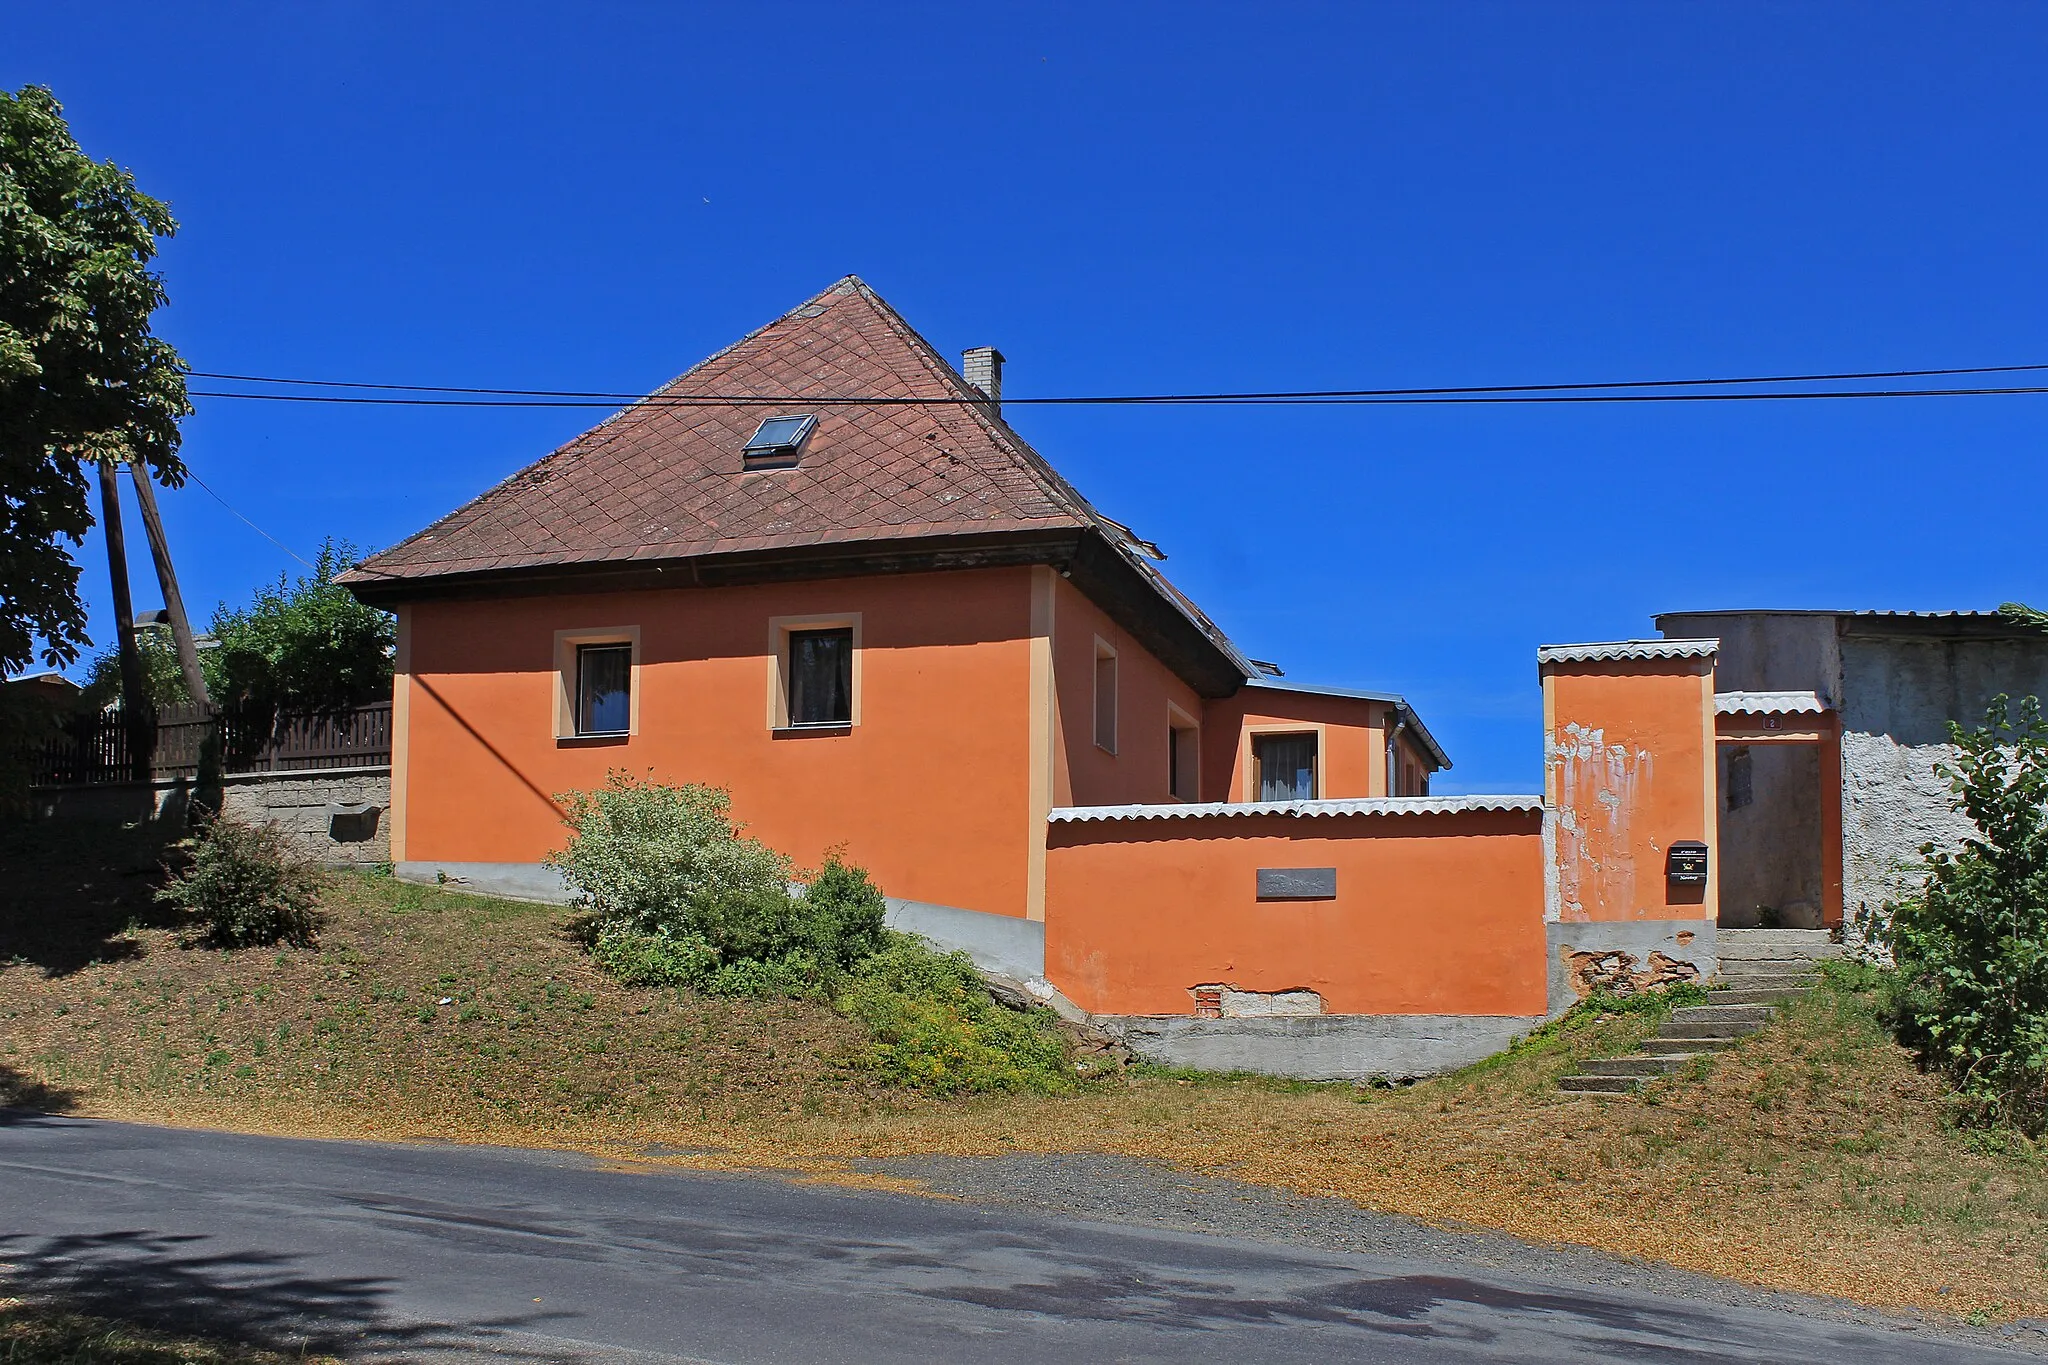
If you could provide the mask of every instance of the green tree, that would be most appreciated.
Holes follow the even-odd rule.
[[[88,506],[88,470],[101,459],[126,460],[168,487],[182,483],[178,421],[190,411],[179,355],[150,331],[151,315],[167,301],[161,277],[149,267],[157,248],[177,227],[165,204],[139,191],[129,171],[90,159],[76,143],[50,90],[29,85],[13,95],[0,89],[0,669],[17,670],[32,662],[38,637],[46,663],[67,666],[89,642],[78,592],[79,568],[71,553],[94,522]]]
[[[247,608],[217,607],[211,622],[216,646],[201,653],[207,684],[215,700],[288,713],[341,711],[391,697],[396,622],[390,614],[362,604],[334,578],[357,562],[357,551],[347,541],[323,541],[314,573],[296,579],[282,574],[275,584],[259,589]]]
[[[1979,832],[1956,849],[1922,848],[1928,875],[1922,893],[1893,908],[1891,923],[1881,936],[1897,962],[1890,1009],[1901,1035],[1952,1078],[1979,1116],[2037,1131],[2048,1123],[2048,724],[2033,696],[2012,704],[2002,695],[1989,706],[1985,725],[1971,730],[1950,726],[1958,757],[1938,770],[1950,782],[1955,806]]]

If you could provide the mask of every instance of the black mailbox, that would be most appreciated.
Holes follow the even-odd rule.
[[[1704,885],[1708,879],[1708,846],[1702,841],[1675,841],[1667,852],[1667,882],[1672,885]]]

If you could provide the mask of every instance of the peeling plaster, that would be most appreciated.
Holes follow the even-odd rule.
[[[1325,1013],[1323,997],[1315,989],[1299,988],[1272,992],[1248,991],[1218,982],[1190,987],[1198,1017],[1227,1018],[1259,1018],[1321,1015]]]
[[[1557,920],[1627,917],[1634,912],[1635,856],[1631,846],[1631,823],[1641,790],[1649,785],[1655,760],[1648,750],[1607,743],[1604,727],[1589,727],[1567,723],[1547,747],[1546,760],[1556,777],[1558,835],[1551,855],[1558,870]],[[1619,906],[1606,903],[1609,889],[1623,901]]]

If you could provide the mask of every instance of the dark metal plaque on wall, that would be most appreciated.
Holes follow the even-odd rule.
[[[1319,868],[1259,868],[1256,873],[1256,898],[1262,900],[1330,899],[1336,896],[1336,869],[1332,867]]]

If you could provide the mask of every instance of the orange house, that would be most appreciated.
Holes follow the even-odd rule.
[[[1555,898],[1549,809],[1538,798],[1430,798],[1429,778],[1450,760],[1400,695],[1294,686],[1246,656],[1157,570],[1158,549],[1098,512],[1002,419],[1000,353],[972,349],[957,372],[860,280],[848,277],[344,577],[353,592],[399,616],[390,838],[398,875],[547,899],[568,891],[541,860],[565,841],[558,794],[600,784],[611,769],[726,787],[749,831],[808,866],[840,847],[890,894],[892,919],[1100,1017],[1206,1020],[1253,1050],[1224,1057],[1259,1065],[1321,1030],[1343,1056],[1307,1066],[1334,1075],[1428,1069],[1489,1052],[1554,1009],[1545,909]],[[1377,1038],[1412,1060],[1389,1067]]]

